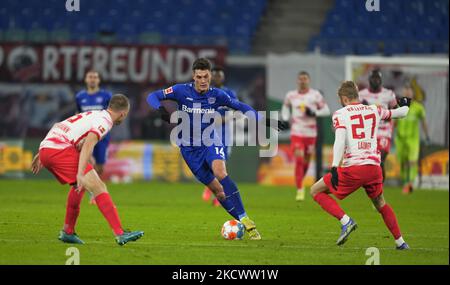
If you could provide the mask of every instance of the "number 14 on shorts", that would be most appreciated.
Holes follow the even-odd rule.
[[[222,156],[220,157],[225,158],[225,155],[223,147],[215,147],[216,154]]]

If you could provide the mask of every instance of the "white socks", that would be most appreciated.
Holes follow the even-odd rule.
[[[344,215],[340,220],[340,221],[342,225],[346,225],[350,220],[350,217],[346,215]]]
[[[402,235],[401,237],[395,240],[395,242],[398,247],[402,245],[402,244],[406,242],[404,241]]]

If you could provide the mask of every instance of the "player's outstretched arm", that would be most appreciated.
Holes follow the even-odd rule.
[[[406,97],[403,97],[397,100],[399,108],[393,109],[388,110],[380,107],[378,107],[378,112],[382,120],[390,120],[391,118],[396,119],[406,117],[409,111],[409,107],[412,100]]]
[[[81,148],[79,159],[78,169],[77,176],[77,191],[81,191],[82,181],[83,175],[84,177],[84,172],[87,166],[94,148],[97,143],[99,139],[96,133],[89,132]]]
[[[163,90],[154,91],[147,96],[147,103],[152,107],[157,110],[162,120],[166,121],[166,122],[170,123],[170,113],[161,105],[160,101],[165,100],[175,100],[174,95],[173,87]]]
[[[164,100],[164,95],[161,89],[157,91],[155,91],[149,94],[148,93],[147,100],[146,98],[148,104],[152,107],[157,110],[161,107],[161,105],[160,101]]]
[[[327,104],[323,104],[325,105],[320,109],[318,109],[315,113],[316,116],[319,117],[329,116],[331,113],[329,108]]]
[[[395,119],[402,118],[406,117],[409,111],[409,107],[407,106],[401,106],[403,107],[398,107],[400,108],[390,110],[391,112],[391,118]]]
[[[225,106],[227,106],[235,110],[241,111],[241,112],[245,114],[245,113],[249,112],[253,113],[255,117],[258,121],[265,120],[266,127],[267,126],[275,129],[278,131],[286,130],[289,126],[290,125],[286,122],[278,120],[267,118],[262,117],[250,106],[237,100],[230,99],[225,102]]]

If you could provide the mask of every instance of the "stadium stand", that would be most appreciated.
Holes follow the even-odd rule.
[[[41,1],[37,0],[3,0],[0,9],[0,41],[29,42],[61,42],[65,41],[80,42],[125,43],[168,44],[222,44],[228,46],[230,53],[237,54],[248,54],[251,50],[251,40],[266,6],[266,0],[248,0],[244,1],[232,0],[217,1],[211,0],[157,0],[153,1],[139,0],[132,1],[120,0],[111,0],[107,7],[101,1],[86,1],[82,2],[78,16],[82,14],[86,20],[82,22],[77,21],[74,13],[61,13],[61,7],[66,1],[52,0]],[[105,20],[104,14],[111,16]],[[123,19],[118,22],[117,18]]]
[[[449,0],[408,0],[388,1],[380,2],[385,6],[380,6],[381,13],[366,11],[360,0],[340,0],[335,2],[334,7],[329,11],[318,35],[311,37],[308,47],[309,52],[319,48],[321,52],[338,55],[345,54],[359,54],[363,55],[374,54],[381,54],[388,55],[409,53],[414,54],[448,53],[449,5]],[[350,17],[347,15],[355,15]],[[397,15],[405,15],[400,17]]]
[[[313,51],[319,48],[322,53],[335,55],[352,54],[368,55],[373,54],[391,55],[409,53],[419,54],[436,53],[448,53],[449,14],[449,0],[403,0],[382,2],[382,13],[368,13],[360,0],[318,1],[290,0],[283,1],[263,0],[225,0],[221,1],[207,0],[155,0],[150,2],[145,0],[111,0],[107,7],[101,1],[84,1],[78,15],[82,13],[84,21],[80,23],[74,13],[61,13],[61,6],[66,1],[52,0],[42,1],[38,0],[3,0],[0,9],[0,41],[37,43],[44,42],[82,42],[199,45],[226,45],[231,54],[265,53],[268,49],[274,52],[285,52],[286,50]],[[399,13],[405,16],[398,18]]]

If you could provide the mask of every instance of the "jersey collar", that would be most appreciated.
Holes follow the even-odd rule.
[[[307,94],[310,90],[310,88],[308,88],[308,89],[302,92],[298,90],[297,89],[297,93],[302,95]]]

